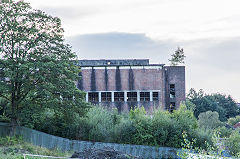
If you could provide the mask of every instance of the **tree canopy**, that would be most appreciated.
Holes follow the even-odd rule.
[[[196,106],[194,110],[194,113],[195,117],[198,117],[200,113],[202,113],[208,111],[214,111],[218,112],[219,116],[219,118],[221,121],[225,121],[229,118],[231,117],[235,117],[239,113],[239,109],[236,104],[236,103],[232,98],[231,96],[228,96],[221,94],[218,93],[209,95],[204,93],[204,91],[202,90],[197,91],[193,89],[190,89],[188,96],[187,94],[187,99]]]
[[[183,63],[185,63],[184,60],[186,56],[184,54],[183,48],[178,47],[178,48],[175,52],[175,53],[171,55],[171,59],[169,59],[170,63],[172,66],[176,66],[181,63],[185,64]]]
[[[75,66],[73,62],[76,58],[76,54],[71,51],[71,47],[64,43],[63,29],[61,26],[61,21],[59,18],[48,15],[42,11],[32,9],[30,5],[22,1],[17,2],[11,1],[3,1],[0,5],[0,75],[1,79],[0,84],[0,97],[9,103],[5,106],[13,125],[17,123],[23,116],[20,116],[22,110],[30,106],[38,107],[40,111],[43,107],[54,108],[55,112],[66,114],[66,117],[70,118],[73,111],[83,113],[85,106],[83,99],[83,93],[77,89],[75,83],[78,79],[78,73],[80,70]]]

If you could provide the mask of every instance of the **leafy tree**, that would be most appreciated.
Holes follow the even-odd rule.
[[[214,111],[218,112],[220,120],[222,121],[226,121],[228,118],[236,116],[239,112],[239,109],[234,101],[231,97],[232,96],[227,96],[222,94],[216,93],[218,94],[213,94],[209,95],[205,94],[203,90],[199,90],[199,92],[193,89],[190,89],[188,96],[187,94],[187,99],[192,103],[196,105],[194,112],[195,117],[198,117],[200,113],[208,111]]]
[[[206,130],[207,129],[214,129],[218,127],[223,125],[223,124],[219,119],[219,114],[216,112],[209,111],[201,113],[200,113],[198,121],[200,128],[202,128]]]
[[[185,64],[183,63],[185,63],[184,60],[186,56],[184,54],[183,48],[178,47],[178,48],[175,52],[175,53],[171,55],[171,59],[169,59],[170,63],[172,66],[176,66],[181,63]]]
[[[59,18],[50,16],[39,10],[32,9],[30,5],[22,1],[16,2],[9,0],[10,1],[5,1],[0,4],[0,75],[2,79],[0,82],[0,97],[5,99],[8,103],[7,105],[10,112],[9,115],[14,132],[14,128],[24,116],[24,114],[20,115],[22,110],[28,106],[32,105],[41,107],[43,111],[46,106],[54,110],[55,115],[63,115],[66,122],[70,120],[73,112],[80,113],[84,113],[85,104],[83,102],[83,95],[76,87],[74,81],[78,80],[78,75],[79,69],[74,65],[73,61],[76,57],[75,53],[72,52],[70,46],[65,44],[63,35],[64,31],[61,26],[61,22]]]

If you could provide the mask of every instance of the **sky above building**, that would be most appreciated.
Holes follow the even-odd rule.
[[[141,0],[70,0],[66,1],[48,0],[24,0],[30,3],[33,8],[42,10],[51,15],[59,17],[62,21],[62,25],[65,31],[65,37],[67,42],[73,46],[73,50],[77,53],[79,59],[120,59],[145,58],[150,59],[150,63],[162,63],[169,64],[168,59],[178,46],[183,47],[186,55],[186,83],[187,90],[194,88],[197,90],[202,89],[207,93],[221,93],[232,96],[238,102],[240,102],[240,17],[240,0]]]

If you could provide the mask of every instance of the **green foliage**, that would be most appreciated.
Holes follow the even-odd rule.
[[[90,109],[86,116],[87,116],[87,121],[89,129],[88,136],[88,140],[93,141],[109,142],[113,141],[114,127],[119,121],[119,117],[116,110],[112,111],[107,111],[103,109],[105,108],[99,107],[94,107]]]
[[[145,111],[144,107],[140,107],[130,111],[129,114],[129,120],[132,121],[134,126],[136,130],[136,132],[132,137],[132,143],[138,144],[141,145],[152,145],[153,143],[153,137],[151,133],[151,119],[150,117],[146,115],[146,111]]]
[[[134,135],[137,133],[137,129],[133,121],[131,120],[126,119],[128,118],[122,118],[119,124],[116,125],[115,129],[114,142],[124,144],[136,144],[134,143],[135,139],[133,139]]]
[[[232,155],[238,157],[240,157],[240,133],[238,131],[234,131],[227,140],[226,142],[226,146],[227,146],[231,154]]]
[[[187,109],[192,110],[194,112],[196,108],[196,105],[193,103],[188,99],[187,98],[185,104],[187,108]]]
[[[79,69],[73,62],[76,58],[76,54],[71,51],[71,47],[65,44],[63,34],[64,32],[59,18],[50,16],[39,10],[33,10],[29,4],[22,1],[16,2],[12,1],[6,2],[0,4],[0,58],[0,77],[6,79],[0,83],[0,97],[5,99],[8,103],[4,105],[5,116],[11,119],[12,124],[16,125],[18,121],[30,127],[33,127],[35,121],[41,113],[45,111],[45,108],[53,109],[56,116],[60,116],[67,119],[66,122],[68,122],[70,114],[74,112],[83,115],[87,106],[83,101],[83,93],[77,89],[74,82],[78,80]],[[33,108],[38,108],[34,111],[42,110],[40,114],[32,115],[35,112],[32,112]],[[28,123],[32,118],[33,122]],[[26,113],[26,117],[22,115]]]
[[[234,101],[231,97],[232,96],[228,96],[220,94],[216,93],[218,94],[207,95],[202,91],[204,90],[199,90],[199,92],[195,91],[194,89],[190,89],[189,93],[187,96],[188,100],[196,106],[194,113],[195,117],[198,117],[200,113],[202,113],[208,111],[214,111],[218,112],[220,121],[225,121],[229,118],[231,117],[235,117],[239,113],[239,109]]]
[[[0,146],[9,146],[17,144],[23,143],[23,139],[21,137],[13,136],[9,137],[11,136],[7,136],[5,137],[0,137]]]
[[[208,111],[206,112],[200,113],[200,115],[198,117],[198,121],[200,128],[205,129],[203,130],[210,129],[214,129],[216,128],[225,125],[219,120],[219,116],[217,112]]]
[[[195,138],[199,139],[196,146],[205,146],[200,142],[208,141],[209,134],[201,134],[197,132],[199,132],[197,120],[194,116],[193,112],[187,109],[185,105],[181,105],[179,110],[174,110],[172,114],[167,111],[156,110],[152,116],[147,115],[143,107],[137,108],[131,111],[127,114],[118,114],[117,111],[109,111],[103,108],[99,107],[94,107],[90,109],[86,116],[80,121],[79,125],[78,136],[77,134],[78,139],[85,140],[107,142],[113,142],[129,144],[134,144],[156,146],[181,147],[181,142],[184,140],[181,136],[182,132],[185,131],[190,134],[190,138]]]
[[[183,63],[184,65],[184,60],[186,56],[184,54],[183,48],[178,47],[178,48],[175,52],[175,53],[171,55],[171,59],[169,59],[170,62],[172,66],[176,66],[180,63]]]
[[[229,129],[224,126],[220,127],[215,130],[220,133],[220,137],[223,138],[227,138],[232,134],[233,130],[231,129]]]
[[[184,131],[182,135],[184,139],[184,141],[182,144],[182,150],[179,154],[178,152],[178,156],[184,159],[193,158],[199,158],[197,159],[206,158],[221,158],[223,157],[222,154],[223,151],[221,147],[223,145],[219,144],[219,134],[220,133],[216,132],[212,135],[211,143],[210,143],[206,140],[204,144],[205,144],[205,147],[198,147],[194,146],[197,142],[196,138],[188,140],[188,134],[185,132]]]
[[[36,146],[33,145],[24,141],[23,141],[22,137],[18,137],[14,136],[12,137],[6,136],[8,137],[1,137],[0,140],[0,158],[3,159],[23,159],[23,153],[28,154],[33,154],[49,156],[57,156],[61,157],[65,156],[69,156],[73,153],[71,152],[63,152],[57,149],[52,150],[48,150],[48,149]],[[29,158],[31,157],[26,157]],[[35,156],[34,159],[36,158]]]
[[[227,122],[228,122],[228,124],[233,126],[239,122],[240,122],[240,115],[238,115],[238,116],[230,118],[229,118]]]

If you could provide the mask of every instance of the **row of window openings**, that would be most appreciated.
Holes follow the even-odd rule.
[[[101,92],[101,101],[104,102],[111,102],[112,100],[112,93],[110,92]],[[99,93],[97,92],[89,92],[88,95],[88,101],[93,102],[98,102],[99,100]],[[114,92],[114,101],[124,101],[124,92]],[[127,92],[127,101],[137,101],[137,92]],[[140,101],[150,101],[150,92],[140,92]],[[159,99],[159,92],[152,92],[152,100],[154,101],[158,101]]]

